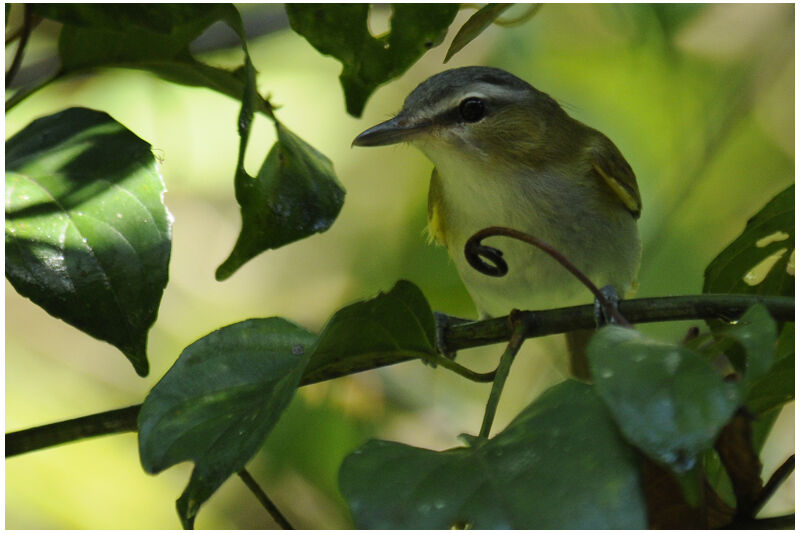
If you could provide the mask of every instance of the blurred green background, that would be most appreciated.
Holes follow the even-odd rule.
[[[121,353],[55,319],[5,285],[6,432],[139,403],[187,344],[219,327],[251,317],[284,316],[316,332],[337,308],[391,287],[399,277],[419,285],[435,309],[466,317],[476,313],[443,248],[425,245],[426,188],[432,164],[411,148],[350,149],[350,142],[360,131],[390,116],[419,82],[446,68],[476,64],[505,68],[558,99],[570,114],[607,134],[623,152],[638,176],[644,207],[640,225],[644,248],[638,296],[676,295],[700,292],[704,266],[744,228],[745,220],[794,180],[794,5],[545,5],[533,19],[514,27],[493,26],[445,65],[441,63],[453,35],[475,9],[461,10],[446,40],[400,78],[377,90],[360,120],[346,114],[338,78],[340,63],[321,55],[287,27],[281,5],[240,5],[247,26],[262,22],[249,44],[262,94],[268,91],[284,124],[329,157],[348,193],[342,213],[330,231],[255,258],[224,283],[214,281],[214,271],[234,245],[240,222],[232,181],[236,159],[238,102],[210,91],[172,85],[140,71],[110,70],[53,84],[31,97],[6,115],[6,139],[37,117],[77,105],[104,110],[154,146],[168,187],[166,201],[175,218],[170,278],[149,344],[150,377],[139,379]],[[458,445],[457,434],[477,431],[489,388],[414,362],[303,388],[249,468],[297,528],[349,528],[349,516],[337,489],[336,472],[343,457],[371,436],[439,449]],[[6,460],[6,528],[60,528],[139,529],[180,527],[173,503],[187,483],[191,464],[182,464],[154,477],[143,473],[133,433],[83,441]],[[529,401],[567,375],[562,338],[554,337],[527,342],[506,386],[495,427],[498,431]],[[275,526],[238,478],[231,478],[203,508],[196,521],[197,528],[270,528]],[[794,450],[794,406],[786,406],[764,450],[765,477]],[[35,29],[23,69],[54,56],[59,25],[45,23]],[[270,124],[259,116],[249,146],[247,169],[255,174],[275,137]],[[479,370],[491,369],[503,347],[496,346],[466,351],[461,361]],[[794,475],[763,512],[764,516],[792,511]],[[677,340],[697,321],[640,327],[659,338]],[[234,46],[202,55],[205,60],[226,67],[241,63],[241,51]],[[371,10],[372,33],[388,30],[389,5]],[[528,6],[515,6],[503,18],[523,13]],[[19,5],[11,13],[11,25],[19,22]]]

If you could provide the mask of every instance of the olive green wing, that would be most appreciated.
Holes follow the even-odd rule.
[[[616,146],[609,139],[602,137],[603,142],[592,151],[591,163],[593,169],[622,202],[636,219],[640,216],[642,207],[641,198],[634,172]]]

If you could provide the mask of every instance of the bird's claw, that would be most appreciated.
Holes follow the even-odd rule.
[[[598,328],[607,324],[615,324],[618,322],[614,314],[603,306],[599,299],[595,298],[594,303],[594,311],[595,321]],[[620,298],[615,288],[611,285],[606,285],[599,290],[614,309],[617,311]]]

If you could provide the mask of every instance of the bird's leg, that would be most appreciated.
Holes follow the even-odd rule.
[[[594,312],[596,325],[598,328],[607,324],[616,324],[618,322],[613,313],[605,308],[597,297],[594,301]],[[620,298],[614,286],[610,285],[606,285],[599,290],[615,310],[617,311]]]

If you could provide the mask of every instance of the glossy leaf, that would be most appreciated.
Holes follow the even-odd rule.
[[[639,478],[638,460],[632,450],[620,437],[606,410],[589,386],[568,380],[545,392],[494,438],[472,447],[457,448],[439,452],[386,441],[370,441],[350,455],[340,469],[340,488],[350,506],[357,528],[378,529],[446,529],[451,527],[481,529],[640,529],[646,526],[645,506]]]
[[[610,325],[597,331],[586,349],[596,390],[608,407],[624,436],[648,456],[669,466],[676,472],[685,472],[695,465],[697,455],[712,447],[718,433],[731,417],[740,403],[741,391],[737,384],[727,383],[705,359],[695,352],[685,347],[653,341],[634,330]]]
[[[156,473],[182,461],[191,460],[195,465],[188,485],[176,504],[184,527],[191,527],[199,508],[228,477],[242,469],[260,447],[294,394],[316,337],[299,326],[280,318],[250,319],[228,326],[203,337],[186,348],[173,366],[148,394],[139,416],[139,446],[142,465],[147,472]]]
[[[383,364],[414,358],[433,357],[436,353],[436,334],[434,317],[427,301],[419,289],[409,281],[401,280],[387,293],[382,293],[375,298],[350,305],[337,311],[328,322],[322,332],[304,376],[304,382],[322,381],[329,375],[339,375],[375,367],[377,361]]]
[[[452,42],[448,50],[444,60],[445,64],[456,53],[462,49],[479,35],[501,14],[514,4],[492,4],[490,3],[481,8],[469,18],[459,30]]]
[[[243,160],[244,152],[241,148],[236,180],[236,197],[241,207],[242,227],[239,237],[230,255],[217,269],[216,276],[218,280],[226,279],[247,261],[264,251],[282,246],[314,234],[326,231],[335,220],[343,204],[345,192],[336,177],[330,160],[275,120],[278,139],[265,160],[257,176],[253,178],[244,171]],[[248,124],[239,131],[247,131],[242,137],[242,146],[246,146],[250,122],[240,118],[240,125]],[[243,117],[246,111],[244,104],[242,112]]]
[[[742,234],[720,253],[706,268],[703,293],[746,293],[794,296],[794,274],[787,271],[790,259],[793,255],[795,234],[794,223],[794,186],[793,184],[776,196],[748,221]]]
[[[368,28],[369,4],[287,4],[286,9],[292,29],[303,37],[322,54],[331,55],[342,63],[343,67],[340,79],[345,95],[347,112],[354,116],[360,117],[367,100],[377,87],[401,75],[427,51],[441,43],[459,8],[459,4],[392,4],[392,14],[389,33],[376,37],[371,36]]]
[[[146,348],[148,330],[155,321],[163,290],[167,282],[171,243],[171,218],[163,202],[164,185],[149,144],[104,113],[83,108],[73,108],[36,120],[11,138],[6,145],[6,276],[17,291],[56,317],[99,339],[109,342],[119,348],[143,377],[148,371]]]

